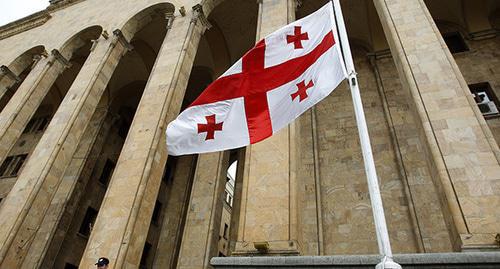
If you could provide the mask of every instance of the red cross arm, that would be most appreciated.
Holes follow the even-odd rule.
[[[263,69],[248,70],[247,72],[231,75],[217,79],[205,89],[202,93],[190,106],[202,105],[241,97],[245,97],[258,94],[263,93],[283,85],[295,79],[305,72],[313,63],[335,44],[332,32],[329,32],[323,39],[317,47],[307,54],[290,60],[278,65]]]

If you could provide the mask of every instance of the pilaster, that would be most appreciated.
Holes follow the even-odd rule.
[[[184,229],[183,225],[187,209],[189,205],[189,200],[197,159],[196,155],[180,156],[176,163],[172,182],[167,182],[167,201],[165,211],[165,215],[156,252],[162,254],[156,256],[154,261],[153,268],[159,269],[166,268],[175,268],[177,263],[180,245]]]
[[[110,268],[135,268],[139,266],[141,256],[159,188],[164,166],[167,158],[167,150],[165,146],[165,131],[167,123],[178,115],[200,38],[206,28],[199,20],[188,17],[175,17],[162,45],[138,107],[109,186],[80,264],[80,268],[91,268],[95,262],[96,257],[105,256],[110,259]],[[193,11],[193,15],[199,14]]]
[[[278,254],[291,255],[300,253],[297,229],[297,185],[295,171],[296,166],[295,125],[293,124],[283,129],[268,139],[248,147],[246,152],[245,173],[243,181],[243,194],[240,211],[240,217],[238,239],[233,255],[270,254]],[[257,41],[281,27],[294,20],[295,8],[295,2],[290,0],[261,0],[259,4],[259,10],[257,34]],[[257,251],[258,246],[254,243],[261,243],[262,249]]]
[[[214,153],[200,154],[198,158],[186,219],[184,231],[180,248],[178,261],[176,268],[184,269],[193,268],[210,268],[210,258],[218,256],[218,239],[223,207],[223,196],[226,180],[226,175],[228,166],[229,156],[229,152],[216,152]]]
[[[420,135],[427,144],[426,149],[431,173],[444,199],[447,219],[454,248],[461,251],[498,248],[495,242],[495,235],[500,229],[500,216],[498,212],[500,192],[495,186],[500,183],[500,166],[498,160],[498,146],[492,136],[467,87],[465,80],[456,65],[423,1],[375,0],[375,6],[379,15],[394,58],[403,87],[410,93],[421,130]]]

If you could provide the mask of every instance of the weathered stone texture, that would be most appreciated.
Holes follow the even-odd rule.
[[[401,178],[406,177],[402,184],[407,184],[408,192],[406,199],[409,204],[413,204],[413,208],[408,209],[413,210],[416,218],[412,224],[417,231],[416,240],[421,240],[421,249],[418,251],[427,252],[438,252],[451,251],[450,236],[444,218],[442,207],[439,201],[439,193],[434,184],[428,168],[423,147],[423,142],[418,134],[418,126],[412,108],[410,93],[404,90],[399,81],[396,69],[392,58],[385,57],[376,60],[375,67],[380,77],[381,89],[384,95],[382,100],[387,103],[388,111],[387,120],[394,130],[393,134],[396,145],[393,145],[396,154],[400,155],[402,169]]]
[[[343,84],[323,101],[316,106],[318,132],[319,158],[321,181],[321,189],[325,254],[370,253],[377,253],[378,249],[376,243],[371,208],[354,113],[350,93],[347,84]],[[382,106],[374,75],[367,60],[361,51],[357,51],[354,55],[362,97],[376,165],[392,245],[395,252],[416,252],[415,236],[409,216],[407,199],[404,192],[403,183],[397,166],[395,154]]]

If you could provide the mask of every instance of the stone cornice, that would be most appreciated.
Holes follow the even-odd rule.
[[[0,40],[4,39],[11,36],[15,35],[28,30],[42,25],[50,19],[51,17],[50,13],[46,10],[41,11],[26,17],[15,21],[0,27]]]
[[[42,25],[46,22],[51,18],[51,13],[78,3],[85,1],[86,0],[50,0],[50,5],[46,9],[28,16],[15,21],[0,27],[0,40],[4,39],[9,37]]]
[[[65,8],[72,5],[85,1],[86,0],[49,0],[50,4],[47,8],[48,11],[54,11]]]

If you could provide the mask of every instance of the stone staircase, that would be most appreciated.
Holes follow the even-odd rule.
[[[355,269],[368,268],[373,269],[380,260],[380,256],[376,255],[339,255],[335,256],[266,256],[244,257],[218,257],[212,258],[211,263],[214,268],[219,269],[227,268],[236,269],[242,268],[243,269],[256,268],[260,269],[269,268],[291,269],[308,268],[344,268]],[[405,269],[414,269],[418,268],[431,269],[474,269],[478,268],[485,269],[500,269],[500,252],[469,252],[465,253],[439,253],[417,254],[398,254],[394,256],[394,260],[400,264]]]

